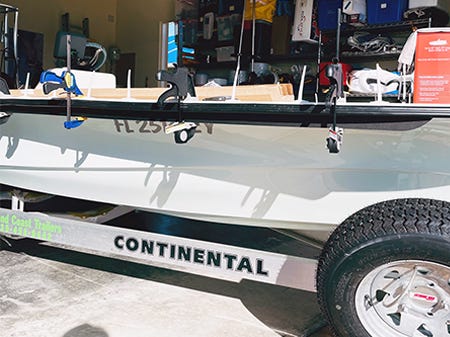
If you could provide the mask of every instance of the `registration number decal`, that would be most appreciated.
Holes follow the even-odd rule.
[[[142,120],[114,120],[115,130],[119,133],[141,133],[156,134],[162,132],[164,132],[165,128],[168,124],[167,122],[152,121]],[[213,123],[199,123],[195,133],[200,133],[213,134]]]

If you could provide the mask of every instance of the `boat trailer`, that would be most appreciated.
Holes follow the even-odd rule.
[[[25,203],[22,198],[12,195],[11,200],[11,208],[0,207],[0,238],[9,244],[10,239],[28,238],[57,245],[69,250],[88,250],[89,254],[98,255],[107,255],[114,258],[131,260],[169,269],[235,282],[239,282],[244,279],[315,292],[315,278],[317,261],[313,259],[287,255],[218,243],[113,226],[104,223],[135,210],[122,206],[112,207],[101,212],[101,214],[87,215],[82,213],[75,215],[66,213],[57,215],[31,211],[24,211]]]

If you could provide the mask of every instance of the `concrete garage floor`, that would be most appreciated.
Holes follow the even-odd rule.
[[[0,238],[0,337],[226,337],[252,337],[303,336],[324,337],[330,335],[321,316],[315,293],[250,281],[235,283],[156,267],[130,261],[69,250],[28,239],[8,240],[12,246]],[[117,219],[110,224],[214,242],[220,238],[221,243],[291,255],[296,255],[300,250],[303,257],[316,258],[319,250],[267,229],[221,225],[139,212],[134,212]],[[59,205],[53,201],[52,207],[56,210]]]
[[[297,290],[248,281],[244,281],[239,284],[120,260],[61,249],[40,244],[34,241],[24,239],[12,242],[13,248],[1,242],[0,259],[0,337],[108,337],[193,336],[197,337],[294,336],[303,336],[323,326],[314,294]],[[312,334],[316,337],[328,335],[326,328]]]

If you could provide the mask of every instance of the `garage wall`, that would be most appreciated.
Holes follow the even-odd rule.
[[[108,48],[116,45],[124,53],[136,52],[135,86],[145,86],[147,77],[149,86],[156,86],[154,76],[158,68],[159,25],[161,21],[170,21],[174,19],[174,0],[42,0],[8,0],[8,4],[19,8],[19,29],[27,30],[44,34],[44,69],[54,67],[54,61],[53,56],[54,40],[57,32],[60,28],[62,14],[70,12],[70,25],[81,27],[83,18],[88,17],[90,21],[90,38]]]
[[[136,52],[136,68],[134,84],[137,87],[143,87],[146,83],[147,77],[149,86],[156,86],[155,74],[158,69],[159,26],[161,21],[169,21],[174,20],[174,0],[117,0],[117,45],[123,53]]]
[[[44,34],[44,69],[54,67],[53,53],[55,34],[60,30],[61,20],[61,15],[67,12],[70,12],[70,25],[81,27],[83,18],[89,18],[90,26],[90,36],[92,40],[100,43],[107,48],[115,44],[116,38],[117,4],[117,0],[12,0],[8,0],[3,2],[19,8],[19,29],[27,30]]]

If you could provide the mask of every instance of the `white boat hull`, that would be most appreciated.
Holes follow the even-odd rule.
[[[344,148],[339,155],[330,155],[325,147],[326,129],[271,126],[254,126],[215,124],[201,124],[196,135],[186,144],[175,144],[172,135],[165,135],[162,122],[155,122],[90,119],[77,129],[67,130],[63,127],[64,117],[41,115],[14,114],[0,129],[0,183],[53,194],[135,207],[141,209],[199,219],[228,223],[303,230],[308,229],[328,231],[352,214],[365,207],[380,201],[401,198],[429,198],[450,201],[450,119],[436,119],[418,128],[407,131],[356,130],[346,129]]]

